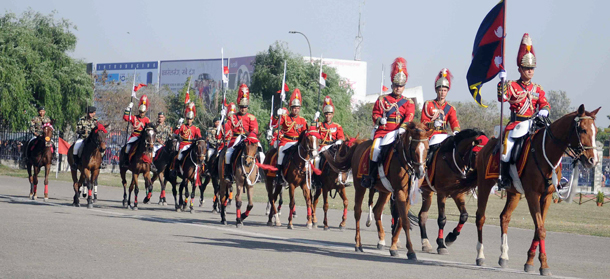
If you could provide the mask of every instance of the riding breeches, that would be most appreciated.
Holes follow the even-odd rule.
[[[185,145],[182,149],[179,150],[178,160],[181,160],[183,158],[184,154],[184,152],[190,147],[190,143],[189,145]]]
[[[163,145],[158,143],[155,143],[153,149],[153,159],[156,155],[157,151],[163,147]]]
[[[133,136],[128,140],[128,141],[126,145],[125,152],[127,154],[128,154],[130,150],[133,143],[139,139],[139,137]]]
[[[83,143],[84,139],[77,139],[74,145],[73,154],[73,155],[81,157],[82,152]]]
[[[284,154],[284,150],[288,149],[289,148],[298,143],[298,142],[294,141],[296,142],[288,142],[284,145],[279,147],[278,155],[278,159],[277,161],[278,165],[283,165]]]

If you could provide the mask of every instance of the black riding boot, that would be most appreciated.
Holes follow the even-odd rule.
[[[370,161],[368,175],[364,175],[362,179],[362,186],[366,188],[371,188],[374,186],[375,182],[377,167],[378,162]]]
[[[282,177],[283,165],[279,165],[278,163],[277,168],[275,180],[275,184],[281,184],[283,181]]]
[[[224,173],[224,178],[227,183],[232,183],[233,181],[232,168],[230,164],[225,164]]]
[[[510,187],[511,183],[511,179],[509,173],[510,163],[501,161],[500,165],[500,169],[501,179],[498,179],[498,190],[501,190]]]

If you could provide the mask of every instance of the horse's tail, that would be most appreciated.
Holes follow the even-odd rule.
[[[343,143],[341,147],[344,147],[348,149],[343,155],[342,152],[338,152],[342,149],[340,148],[335,157],[332,156],[326,152],[323,153],[327,161],[329,166],[337,173],[349,171],[351,167],[351,162],[355,151],[358,146],[361,142],[357,141],[351,141],[347,143]]]
[[[468,172],[465,178],[462,178],[456,183],[447,187],[445,191],[446,191],[453,194],[459,193],[463,193],[467,192],[472,189],[476,188],[478,184],[478,173],[477,169],[475,169],[469,172]]]

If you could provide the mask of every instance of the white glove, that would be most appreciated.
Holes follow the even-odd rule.
[[[443,122],[440,120],[435,120],[434,123],[434,127],[441,127],[443,126]]]
[[[130,111],[133,106],[133,102],[130,102],[128,106],[128,108]]]
[[[538,116],[547,117],[548,117],[549,112],[546,110],[541,110],[538,112]]]
[[[384,116],[383,118],[381,118],[379,123],[381,124],[379,125],[385,125],[387,122],[387,120]]]
[[[178,121],[178,125],[181,126],[183,124],[184,120],[184,118],[180,118]]]
[[[501,79],[506,79],[507,75],[506,71],[505,70],[501,70],[499,73],[500,80]]]
[[[284,115],[285,113],[284,109],[281,108],[277,110],[277,115],[280,116]]]
[[[338,145],[340,145],[344,142],[342,140],[338,140],[333,144]]]
[[[223,109],[221,111],[221,116],[227,115],[226,114],[227,110],[225,110],[227,109],[223,107]]]
[[[269,130],[267,132],[267,139],[269,142],[272,138],[272,132],[273,131]]]
[[[320,115],[319,111],[316,111],[315,115],[314,116],[314,120],[317,121],[319,119]]]
[[[398,134],[404,134],[406,131],[407,130],[403,128],[399,128],[398,130]]]
[[[453,135],[457,135],[459,132],[460,131],[455,131],[454,130]]]

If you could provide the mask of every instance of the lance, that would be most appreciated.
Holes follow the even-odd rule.
[[[382,95],[384,91],[384,65],[382,64],[381,78],[380,91],[380,95]],[[374,129],[373,131],[377,130],[379,126],[380,125],[376,124]],[[384,111],[384,116],[382,117],[385,117],[385,113]],[[382,103],[379,104],[383,105]]]
[[[502,88],[502,95],[500,109],[500,135],[499,133],[500,140],[498,141],[500,146],[500,153],[503,149],[503,132],[504,131],[503,126],[503,105],[505,100],[506,84],[506,73],[504,69],[504,63],[505,59],[504,58],[505,48],[506,26],[506,10],[505,10],[503,27],[502,45],[501,52],[502,59],[500,76],[501,80]],[[502,172],[500,167],[498,181],[502,181]],[[498,166],[501,166],[501,157],[503,156],[498,156]]]
[[[133,103],[133,100],[136,95],[135,88],[136,73],[137,65],[136,66],[134,69],[134,76],[133,80],[132,93],[130,97],[130,103]],[[129,123],[129,121],[128,122],[126,126],[126,130],[125,143],[126,144],[128,139],[129,133],[128,135],[130,121]],[[130,108],[129,114],[129,118],[128,120],[131,120],[132,113],[132,109],[134,108]]]
[[[284,103],[285,95],[285,82],[286,76],[287,62],[285,59],[284,64],[283,78],[282,81],[281,92],[280,96],[282,105]],[[268,139],[270,140],[272,137],[273,129],[272,122],[274,110],[274,100],[275,94],[272,95],[272,100],[270,117],[269,126]]]
[[[321,83],[323,79],[322,74],[322,56],[321,54],[320,61],[320,71],[318,85],[319,85],[318,96],[317,101],[318,107],[317,111],[319,115],[320,107],[320,96],[322,87],[322,83]],[[317,117],[314,121],[318,121]]]
[[[220,133],[223,126],[225,120],[226,108],[225,103],[226,105],[226,90],[225,81],[228,85],[228,79],[225,75],[224,58],[224,50],[225,49],[221,48],[221,71],[222,83],[221,87],[223,91],[223,100],[222,104],[223,108],[221,111],[221,118],[219,123],[217,127],[217,132],[216,130],[217,135]]]

